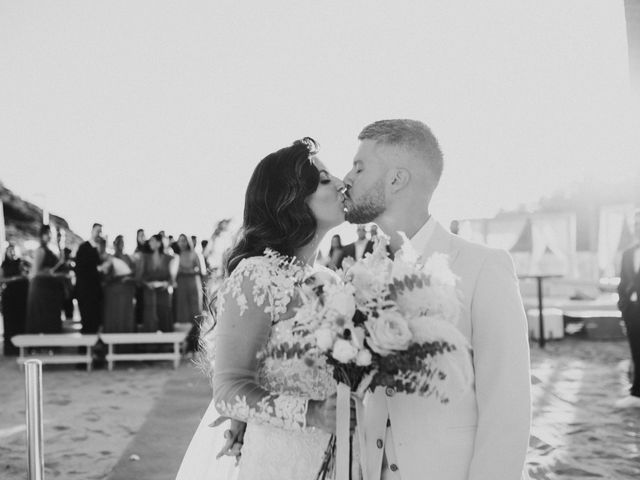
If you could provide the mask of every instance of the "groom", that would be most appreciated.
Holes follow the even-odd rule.
[[[430,215],[429,204],[443,169],[442,153],[435,137],[424,123],[413,120],[382,120],[366,126],[359,135],[360,145],[353,162],[353,167],[344,180],[347,189],[345,204],[347,221],[357,224],[375,222],[390,238],[390,248],[395,252],[403,245],[399,232],[404,232],[424,260],[435,252],[448,254],[452,271],[459,277],[458,287],[463,297],[463,312],[458,326],[473,348],[474,389],[447,405],[441,405],[436,399],[398,393],[391,388],[379,388],[365,399],[365,479],[406,480],[516,480],[526,477],[524,467],[529,438],[530,418],[530,391],[529,356],[526,321],[512,260],[506,252],[471,243],[449,233]]]

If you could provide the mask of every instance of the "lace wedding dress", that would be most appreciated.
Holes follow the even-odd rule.
[[[244,259],[224,283],[218,296],[217,323],[210,336],[214,399],[201,422],[183,460],[176,480],[213,480],[235,478],[239,480],[314,480],[321,466],[330,436],[323,431],[305,425],[308,399],[322,400],[336,391],[331,369],[321,356],[263,355],[267,348],[271,353],[283,347],[292,336],[293,316],[300,303],[300,288],[312,271],[272,251],[266,251],[264,256]],[[208,426],[219,414],[247,422],[241,459],[237,469],[230,458],[218,460],[213,459],[224,442],[223,433],[227,426],[212,428]]]

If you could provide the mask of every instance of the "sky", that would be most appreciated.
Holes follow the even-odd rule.
[[[66,218],[77,233],[87,236],[93,221],[102,222],[110,239],[122,233],[131,249],[136,228],[209,237],[216,221],[226,217],[241,218],[245,186],[258,160],[302,136],[312,136],[321,143],[320,159],[340,178],[348,171],[358,144],[357,134],[367,123],[384,118],[416,118],[428,123],[440,141],[445,157],[445,172],[432,203],[431,212],[446,224],[450,219],[491,216],[500,209],[525,204],[587,178],[612,183],[638,170],[639,147],[632,134],[640,124],[630,102],[623,0],[524,0],[446,1],[433,0],[271,1],[67,0],[57,2],[0,0],[0,181],[16,193]],[[340,228],[347,241],[355,229]]]

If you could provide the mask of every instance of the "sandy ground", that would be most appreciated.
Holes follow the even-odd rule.
[[[625,341],[607,342],[594,342],[578,339],[566,339],[550,343],[543,352],[532,344],[533,424],[528,469],[532,479],[561,479],[582,480],[598,478],[609,480],[640,479],[640,410],[622,411],[613,409],[613,403],[624,394],[627,387],[628,347]],[[65,366],[46,366],[44,378],[45,448],[46,478],[76,480],[105,479],[126,450],[161,395],[167,381],[193,367],[185,362],[177,371],[162,363],[120,368],[113,372],[101,370],[88,373]],[[0,479],[25,479],[24,399],[23,374],[16,366],[13,359],[2,359],[0,365]],[[185,446],[178,448],[159,450],[156,455],[181,457]],[[205,389],[200,389],[203,409],[208,402]]]
[[[629,349],[626,341],[604,342],[594,342],[578,339],[566,339],[561,341],[549,343],[544,351],[533,345],[531,351],[532,365],[533,421],[528,462],[531,479],[561,479],[582,480],[598,478],[609,480],[640,479],[640,409],[616,410],[613,405],[616,400],[627,394],[628,388]]]
[[[137,364],[131,368],[118,368],[112,372],[99,370],[89,373],[77,370],[72,366],[45,366],[43,376],[45,477],[64,479],[104,479],[120,457],[124,449],[137,432],[162,391],[163,386],[173,371],[167,362],[149,366]],[[24,389],[24,375],[12,359],[3,359],[0,364],[0,479],[26,479],[26,451]]]

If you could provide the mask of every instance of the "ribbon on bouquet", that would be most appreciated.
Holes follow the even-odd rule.
[[[350,449],[351,397],[355,400],[356,412],[358,451],[360,463],[362,469],[366,468],[364,434],[364,408],[362,402],[361,397],[352,393],[350,387],[340,381],[337,386],[336,411],[336,448],[335,469],[336,473],[335,480],[349,480],[351,467],[350,460]]]
[[[351,410],[350,406],[351,390],[349,386],[341,382],[337,386],[336,411],[336,473],[335,480],[349,480],[350,464],[350,418]]]

